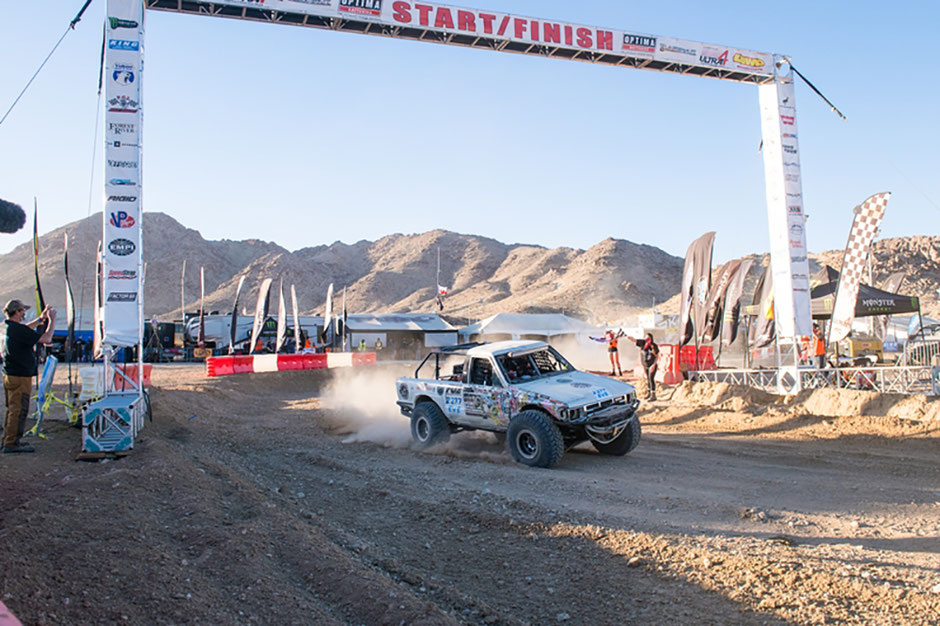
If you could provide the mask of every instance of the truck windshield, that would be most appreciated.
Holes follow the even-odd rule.
[[[513,383],[525,382],[560,373],[574,371],[574,367],[569,363],[556,351],[549,346],[544,349],[523,354],[516,354],[510,353],[497,357],[497,361],[502,369],[506,379]]]

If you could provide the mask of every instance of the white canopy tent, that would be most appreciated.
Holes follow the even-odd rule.
[[[571,335],[579,337],[585,337],[589,335],[598,336],[603,333],[603,329],[591,325],[583,321],[560,314],[519,314],[499,313],[474,324],[459,330],[462,340],[468,340],[475,337],[482,338],[507,335],[513,340],[534,337],[550,338],[562,335]]]

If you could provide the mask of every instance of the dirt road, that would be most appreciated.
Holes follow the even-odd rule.
[[[165,367],[154,372],[154,417],[131,456],[113,462],[75,463],[80,433],[61,422],[50,422],[50,439],[37,442],[38,454],[0,456],[0,599],[26,624],[142,623],[397,624],[852,623],[937,623],[940,611],[940,422],[931,417],[825,416],[806,413],[811,401],[781,406],[770,398],[706,387],[681,388],[672,400],[643,408],[644,437],[638,448],[624,458],[601,457],[588,446],[569,451],[554,470],[518,466],[491,435],[462,434],[432,453],[410,449],[406,420],[395,412],[393,374],[387,368],[362,376],[301,372],[207,380],[193,367]]]

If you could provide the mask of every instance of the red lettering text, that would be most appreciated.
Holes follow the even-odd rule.
[[[573,32],[571,26],[566,25],[564,28],[565,38],[565,44],[571,46],[569,45],[573,45]]]
[[[578,38],[577,45],[582,48],[589,48],[593,47],[592,31],[588,28],[578,28],[576,32]]]
[[[497,16],[490,14],[480,13],[479,18],[483,21],[484,25],[484,34],[493,34],[493,25]]]
[[[474,32],[476,31],[475,21],[475,17],[472,12],[463,10],[458,10],[458,28],[465,31]]]
[[[539,41],[539,22],[534,20],[530,23],[530,33],[532,41]]]
[[[560,25],[556,24],[550,24],[546,23],[544,26],[544,41],[547,43],[561,43],[560,32]]]
[[[525,19],[519,18],[514,18],[514,34],[517,39],[522,39],[526,31],[527,23]]]
[[[454,24],[450,9],[446,8],[442,8],[438,7],[434,26],[437,28],[445,28],[454,29]]]
[[[400,22],[407,23],[411,23],[410,5],[406,2],[398,1],[393,3],[394,17],[395,20]]]
[[[609,31],[603,31],[599,30],[597,33],[597,48],[604,50],[613,50],[613,33]]]
[[[431,11],[433,7],[427,5],[415,4],[415,9],[419,10],[419,21],[420,25],[425,26],[429,26],[429,16]]]

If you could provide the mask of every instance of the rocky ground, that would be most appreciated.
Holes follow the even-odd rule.
[[[643,441],[625,458],[601,457],[588,446],[569,451],[554,470],[518,466],[491,434],[461,434],[437,450],[422,453],[410,447],[407,421],[395,412],[392,367],[361,373],[296,372],[208,380],[193,366],[164,366],[154,370],[153,417],[130,456],[107,462],[77,462],[80,434],[61,421],[48,421],[48,439],[36,441],[37,454],[0,456],[0,598],[24,624],[172,623],[347,624],[428,624],[817,623],[936,624],[940,613],[940,428],[936,403],[921,398],[874,402],[803,397],[787,402],[738,388],[690,384],[659,394],[665,400],[642,407]]]

